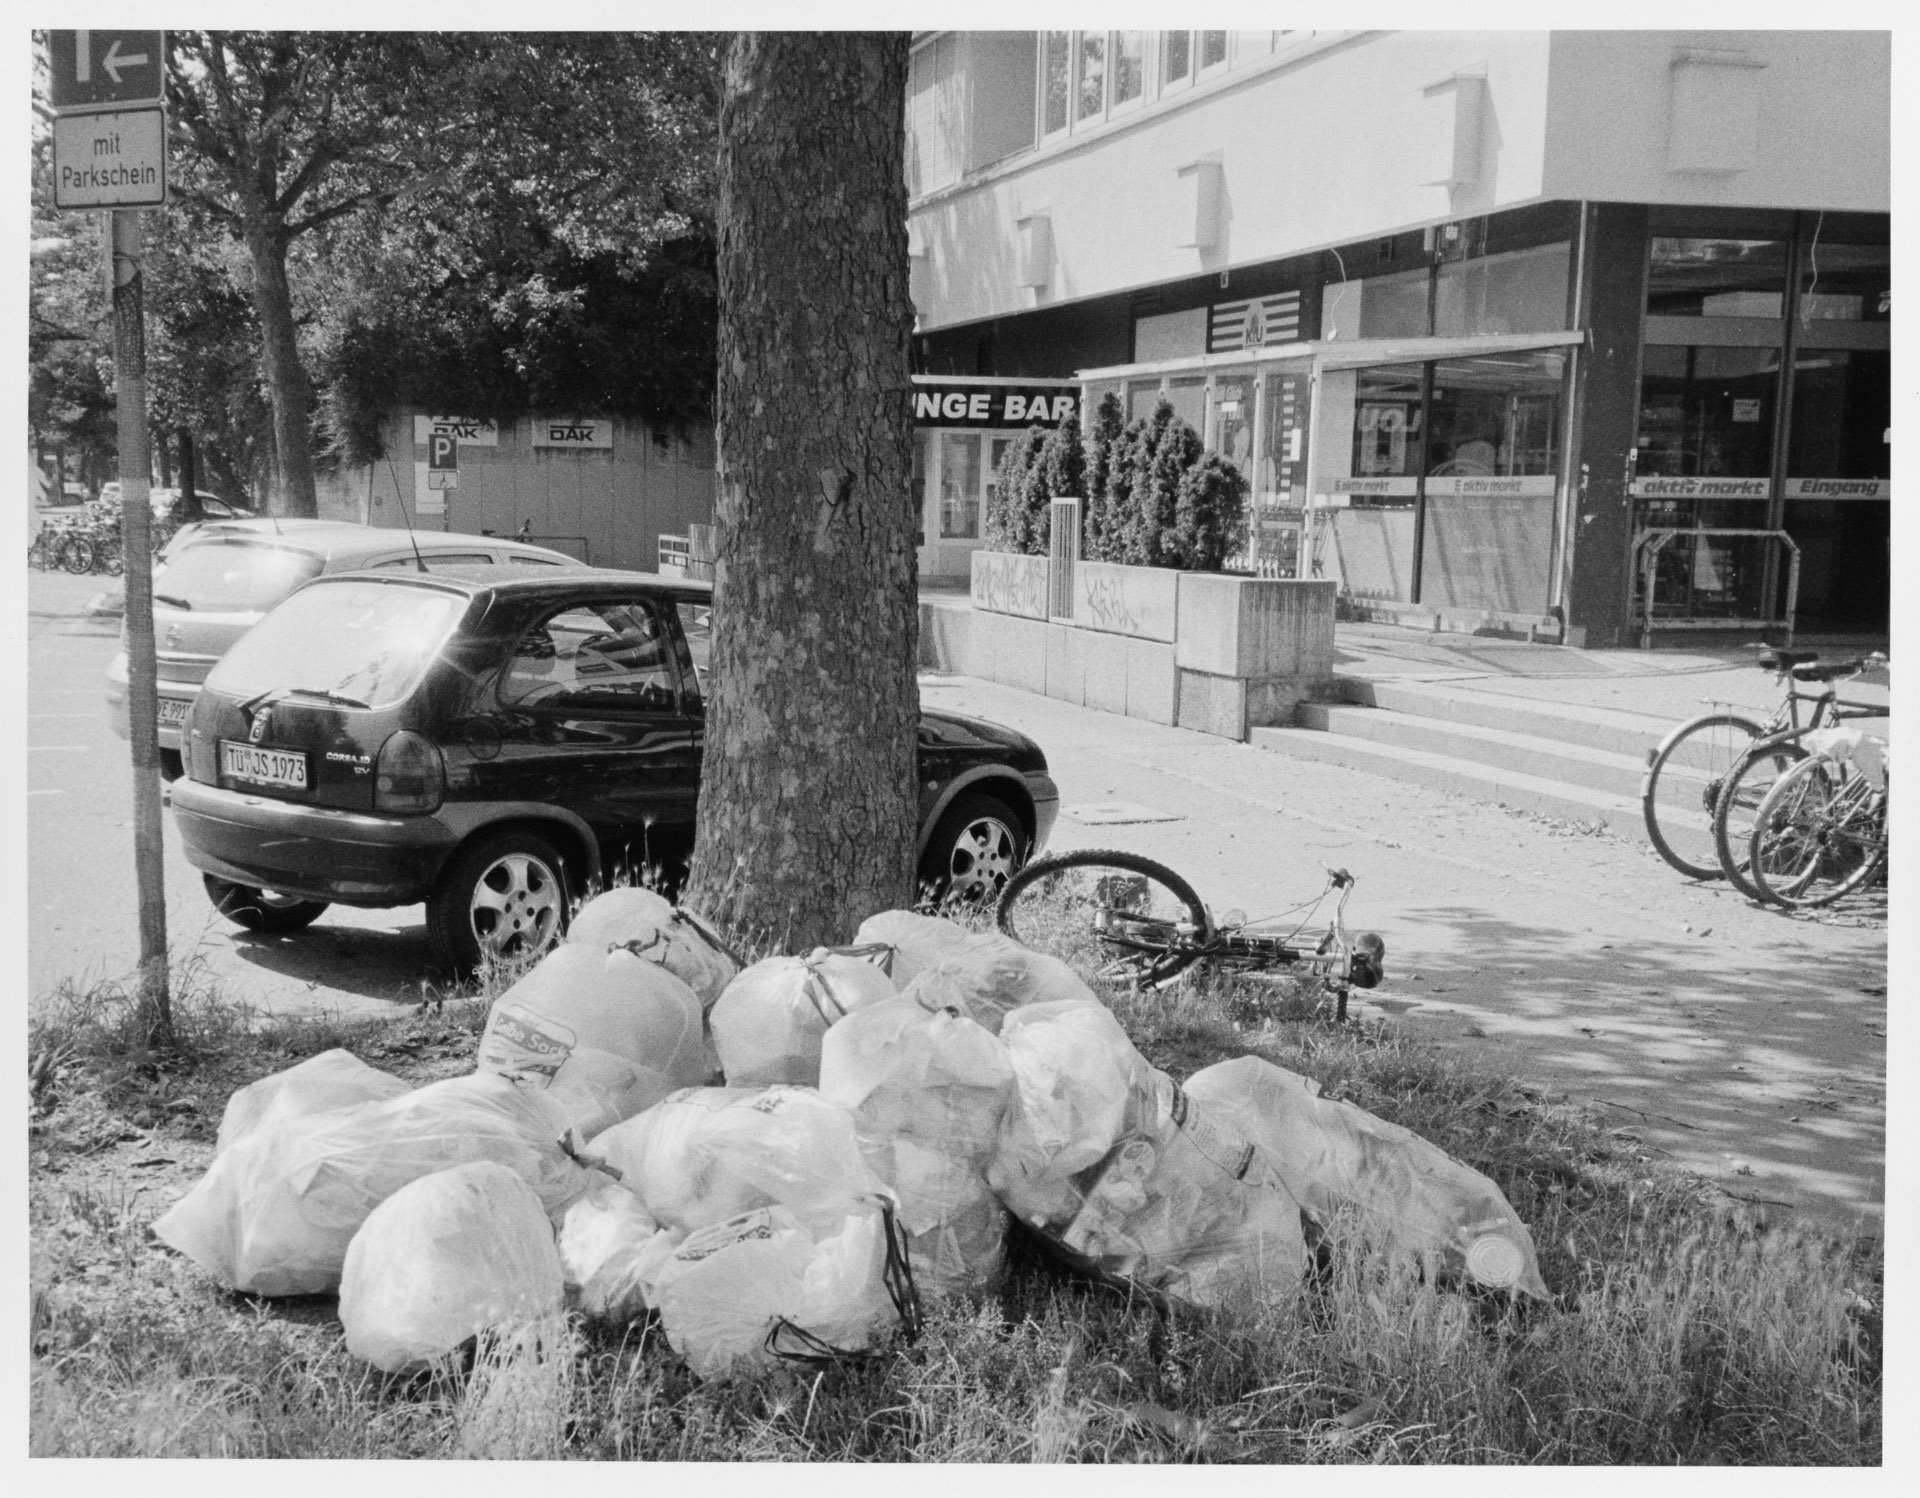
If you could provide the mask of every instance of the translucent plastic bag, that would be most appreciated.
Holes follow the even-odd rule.
[[[411,1089],[405,1080],[374,1068],[344,1049],[334,1048],[249,1085],[230,1095],[214,1145],[217,1156],[246,1134],[293,1117],[394,1097]]]
[[[981,1292],[994,1285],[1005,1265],[1006,1213],[986,1182],[985,1169],[996,1148],[1000,1124],[1012,1094],[1012,1066],[1004,1043],[954,1009],[929,1011],[904,996],[855,1012],[829,1030],[822,1045],[821,1094],[851,1111],[865,1158],[898,1199],[898,1221],[905,1231],[916,1287],[935,1296]]]
[[[1359,1232],[1387,1249],[1419,1253],[1480,1284],[1547,1297],[1530,1234],[1494,1182],[1411,1131],[1378,1118],[1353,1104],[1321,1098],[1315,1082],[1255,1057],[1243,1057],[1204,1069],[1190,1077],[1185,1091],[1239,1133],[1255,1142],[1316,1223]]]
[[[763,1206],[781,1204],[812,1229],[824,1232],[858,1199],[883,1195],[886,1187],[864,1161],[850,1112],[810,1088],[780,1086],[761,1089],[689,1088],[593,1139],[589,1149],[617,1171],[659,1223],[682,1232],[694,1232]]]
[[[412,1180],[459,1165],[487,1159],[508,1167],[526,1181],[549,1213],[559,1213],[589,1185],[586,1173],[561,1147],[569,1122],[550,1096],[482,1071],[428,1085],[390,1099],[289,1119],[248,1133],[217,1157],[199,1183],[154,1224],[154,1233],[229,1288],[267,1295],[326,1293],[337,1289],[348,1243],[374,1207]]]
[[[700,1004],[691,989],[671,972],[626,951],[572,941],[555,949],[496,1000],[478,1050],[478,1067],[550,1092],[583,1139],[634,1115],[678,1089],[705,1081],[707,1070]]]
[[[1111,1014],[1096,1002],[1063,1002],[1022,1007],[1009,1015],[1002,1033],[1013,1065],[1016,1088],[987,1177],[1008,1207],[1075,1263],[1199,1304],[1228,1306],[1251,1296],[1271,1298],[1296,1292],[1306,1258],[1300,1204],[1247,1139],[1239,1138],[1141,1057]]]
[[[640,956],[665,968],[692,988],[704,1009],[709,1009],[740,969],[715,936],[689,911],[676,908],[652,890],[626,887],[607,890],[584,903],[570,922],[567,941],[584,945],[627,946]]]
[[[622,1324],[637,1320],[653,1302],[655,1281],[683,1234],[659,1227],[634,1191],[602,1177],[580,1198],[567,1207],[557,1225],[557,1242],[568,1295],[587,1318]]]
[[[834,1220],[809,1226],[787,1208],[776,1205],[759,1208],[689,1235],[670,1255],[658,1278],[657,1309],[670,1344],[700,1377],[720,1377],[743,1366],[768,1365],[784,1356],[809,1362],[872,1346],[900,1313],[887,1286],[887,1225],[879,1205],[870,1201],[852,1204]]]
[[[347,1247],[340,1285],[339,1311],[349,1351],[389,1373],[442,1358],[484,1329],[515,1326],[558,1310],[562,1297],[562,1270],[551,1224],[539,1198],[518,1174],[493,1161],[478,1161],[415,1179],[374,1208]]]
[[[1091,990],[1063,961],[1031,950],[998,933],[969,934],[901,990],[928,1009],[951,1008],[960,1010],[992,1033],[998,1033],[1008,1012],[1027,1005],[1071,1001],[1099,1002]]]
[[[923,971],[966,942],[970,935],[968,929],[947,918],[896,909],[869,916],[860,926],[854,938],[855,945],[885,944],[895,950],[890,972],[898,988],[903,991]]]
[[[713,1038],[727,1083],[735,1087],[783,1084],[812,1086],[818,1083],[821,1039],[831,1025],[856,1009],[894,997],[898,990],[879,959],[890,956],[890,949],[876,947],[857,950],[817,948],[803,958],[780,956],[759,961],[738,974],[713,1007],[710,1017]]]

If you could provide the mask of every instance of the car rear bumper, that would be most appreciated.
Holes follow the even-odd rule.
[[[128,683],[124,653],[115,656],[108,666],[105,697],[105,710],[109,729],[121,740],[129,739]],[[181,704],[189,711],[198,690],[198,685],[161,680],[155,684],[163,719],[170,701]],[[177,753],[182,749],[182,718],[170,723],[163,721],[157,727],[159,748]]]
[[[203,872],[234,882],[311,900],[375,907],[406,905],[425,900],[440,869],[460,838],[459,832],[435,816],[387,816],[292,804],[182,778],[172,785],[171,806],[188,861]]]

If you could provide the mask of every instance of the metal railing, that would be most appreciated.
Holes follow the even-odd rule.
[[[1634,537],[1634,569],[1641,582],[1641,610],[1640,647],[1650,649],[1654,620],[1657,566],[1661,553],[1676,537],[1692,537],[1696,548],[1708,538],[1766,538],[1779,542],[1789,554],[1783,617],[1669,618],[1662,627],[1677,629],[1746,629],[1783,627],[1785,646],[1792,646],[1801,556],[1799,546],[1784,530],[1765,528],[1713,527],[1649,527]]]

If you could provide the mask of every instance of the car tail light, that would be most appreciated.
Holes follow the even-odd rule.
[[[375,765],[374,804],[376,810],[406,813],[429,813],[438,809],[444,797],[446,782],[444,761],[440,749],[426,737],[409,729],[392,733],[380,748]]]

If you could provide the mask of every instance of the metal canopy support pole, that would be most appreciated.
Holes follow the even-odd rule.
[[[125,617],[129,679],[129,737],[133,776],[134,841],[140,944],[138,1001],[149,1044],[172,1044],[169,994],[157,715],[156,667],[152,612],[150,457],[146,415],[142,291],[140,269],[141,223],[138,209],[115,209],[111,217],[111,267],[122,536],[125,565]]]

